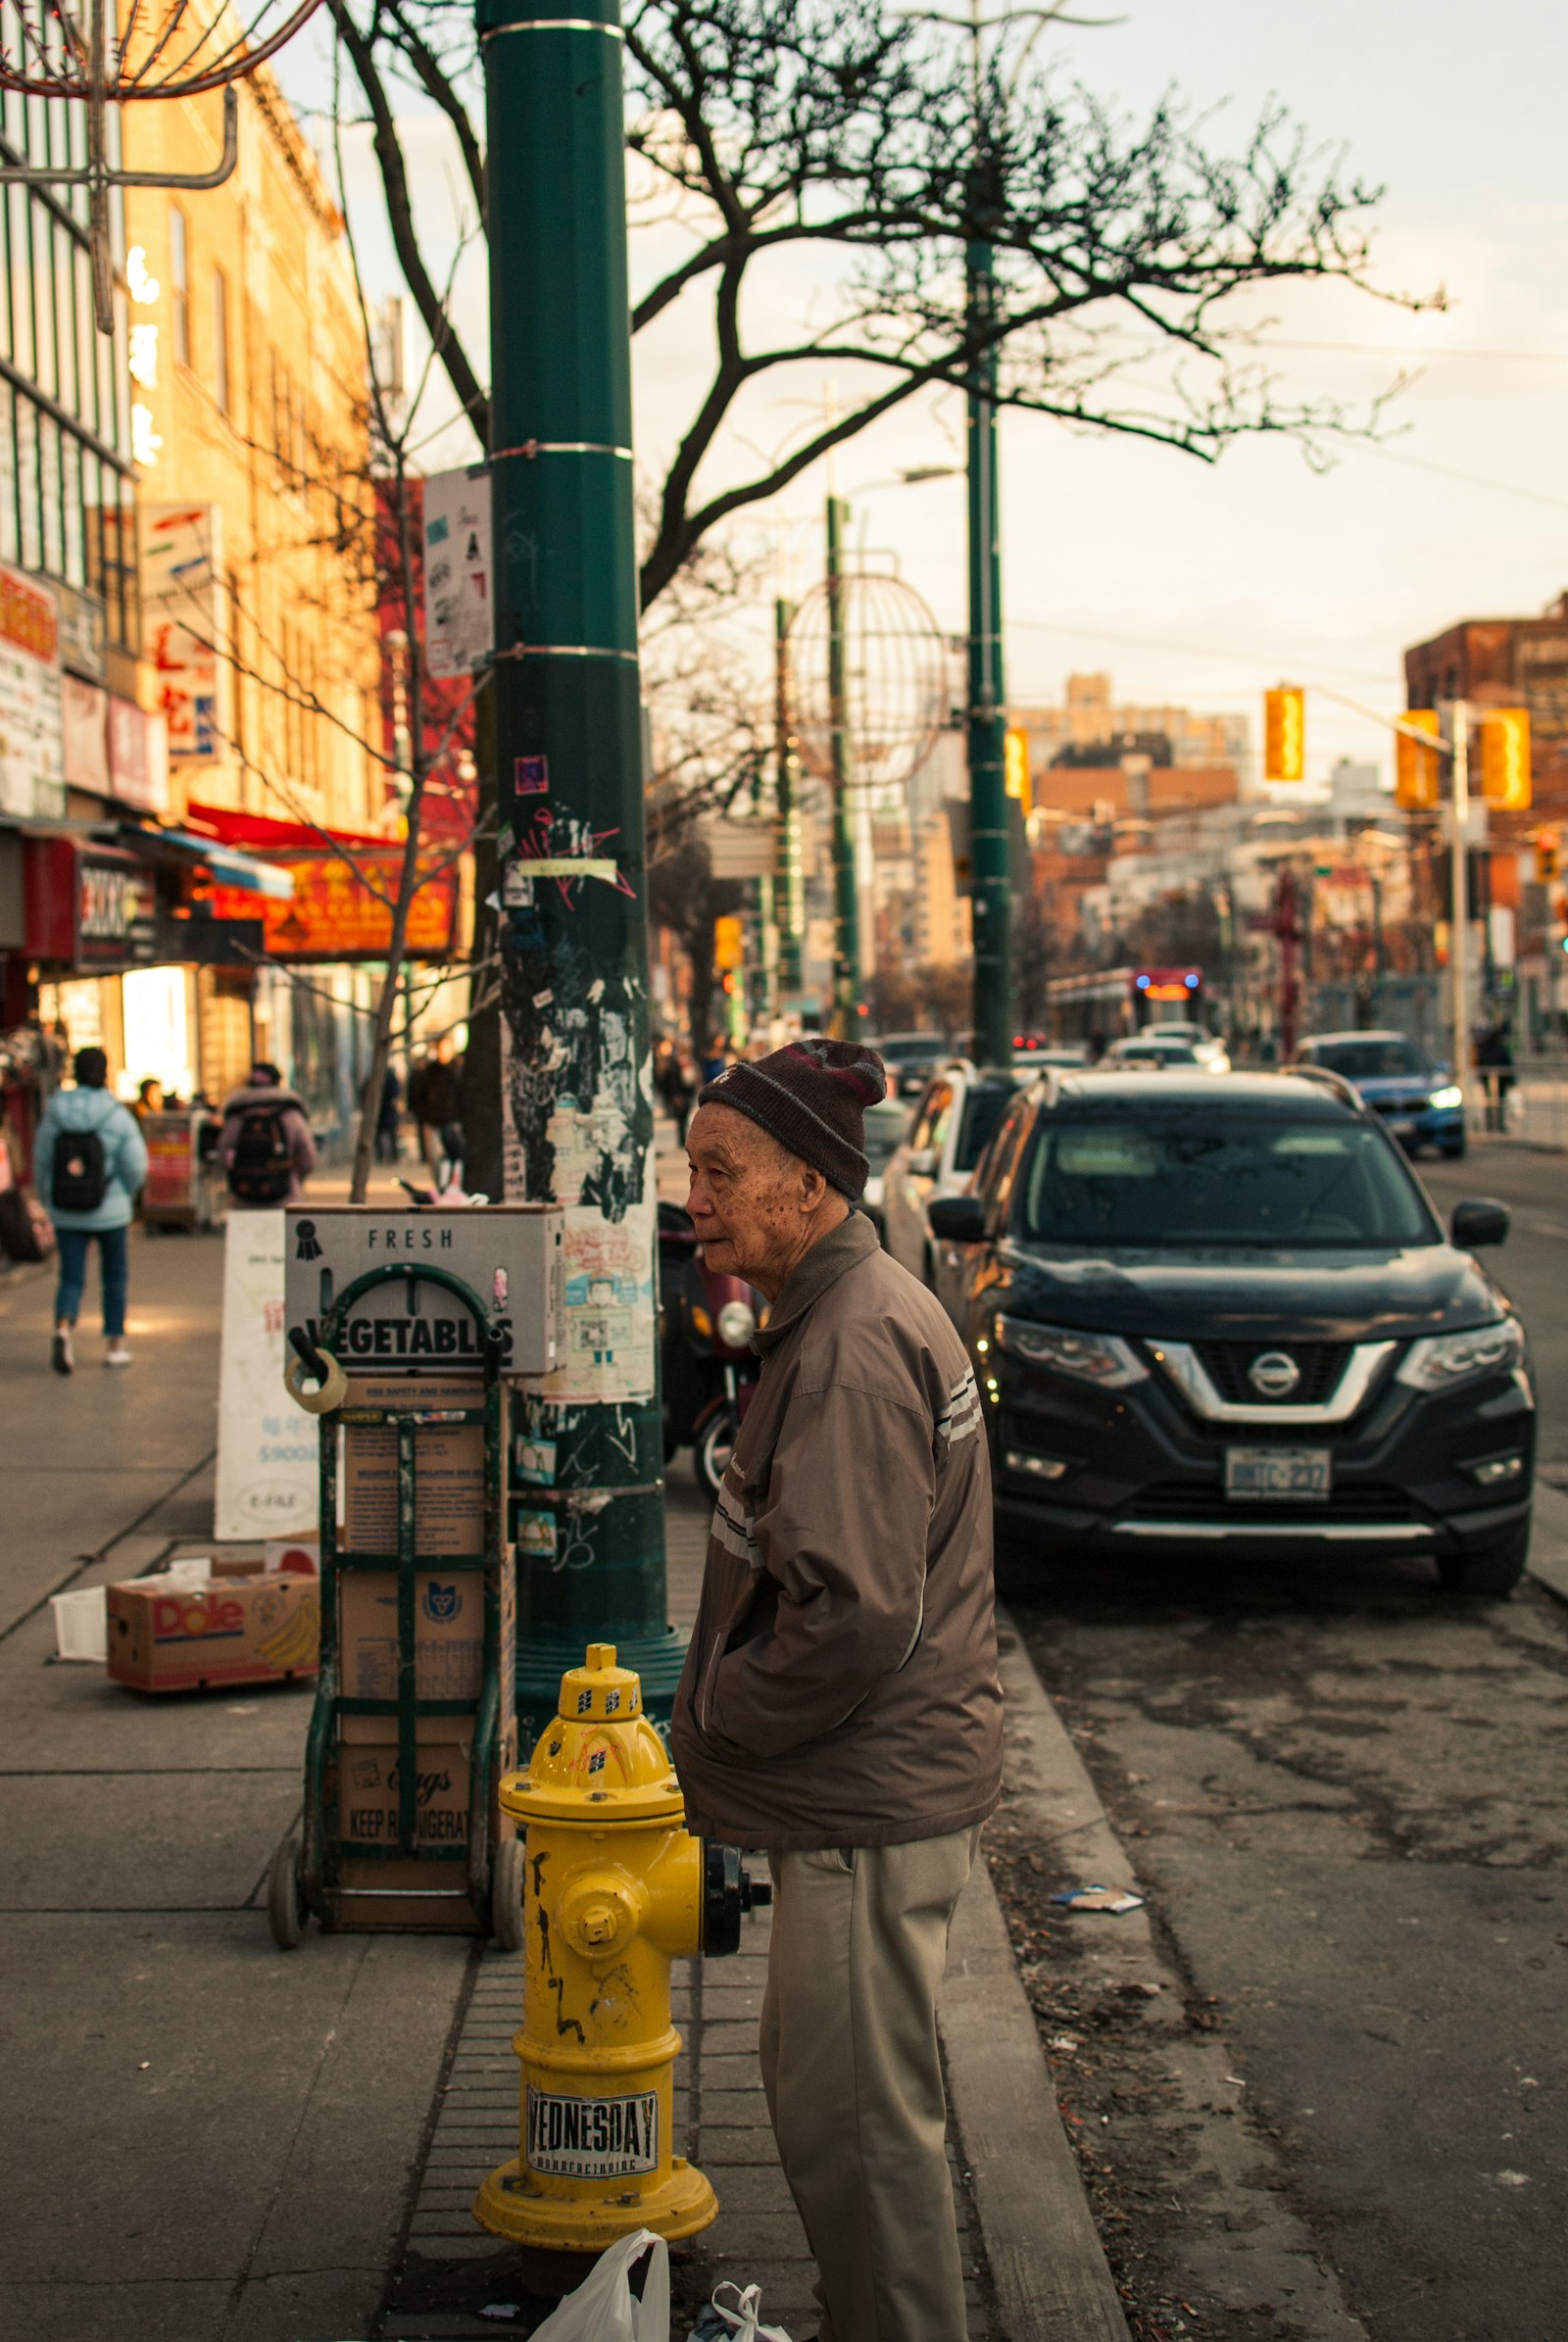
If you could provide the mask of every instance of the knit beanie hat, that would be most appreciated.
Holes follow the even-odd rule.
[[[888,1095],[884,1064],[872,1049],[857,1044],[811,1038],[798,1041],[758,1060],[732,1062],[698,1092],[698,1105],[721,1104],[745,1114],[797,1156],[820,1170],[832,1185],[854,1201],[861,1195],[870,1173],[863,1147],[863,1112]]]

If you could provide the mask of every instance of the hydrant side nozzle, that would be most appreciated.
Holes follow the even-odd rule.
[[[771,1879],[754,1876],[743,1864],[739,1848],[705,1839],[703,1846],[702,1950],[705,1957],[720,1957],[739,1953],[743,1913],[771,1904],[772,1895]]]

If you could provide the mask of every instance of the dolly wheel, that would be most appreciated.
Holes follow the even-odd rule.
[[[305,1919],[299,1883],[300,1840],[291,1835],[280,1843],[270,1865],[268,1886],[268,1908],[270,1930],[278,1948],[286,1950],[297,1948],[302,1940]]]
[[[491,1927],[498,1948],[510,1953],[521,1950],[523,1942],[522,1899],[524,1876],[524,1847],[519,1837],[502,1838],[495,1851],[492,1876]]]

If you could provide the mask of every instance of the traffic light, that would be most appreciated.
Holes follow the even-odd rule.
[[[1271,782],[1300,782],[1304,777],[1304,692],[1298,688],[1283,686],[1265,693],[1265,737],[1264,779]]]
[[[1532,803],[1530,716],[1524,708],[1494,710],[1483,716],[1480,723],[1482,790],[1487,805],[1501,809],[1525,810]]]
[[[1537,880],[1544,886],[1553,883],[1559,877],[1560,863],[1560,843],[1558,834],[1553,831],[1542,831],[1535,840]]]
[[[1032,809],[1032,794],[1027,732],[1021,728],[1008,728],[1004,735],[1004,784],[1006,797],[1019,801],[1022,816],[1027,820]]]
[[[1436,808],[1442,801],[1441,759],[1438,750],[1427,748],[1402,731],[1396,734],[1396,803],[1404,809],[1423,810]],[[1406,709],[1400,722],[1439,737],[1440,717],[1435,709]]]
[[[717,917],[714,922],[714,964],[721,971],[737,969],[744,963],[744,921],[737,915]]]

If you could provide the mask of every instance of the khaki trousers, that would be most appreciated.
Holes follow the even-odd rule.
[[[781,2162],[819,2269],[820,2342],[965,2342],[967,2327],[952,2184],[945,2147],[946,2107],[935,2013],[952,1918],[979,1843],[978,1828],[937,1838],[879,1848],[792,1852],[770,1857],[775,1898],[760,2044],[762,2076]]]

